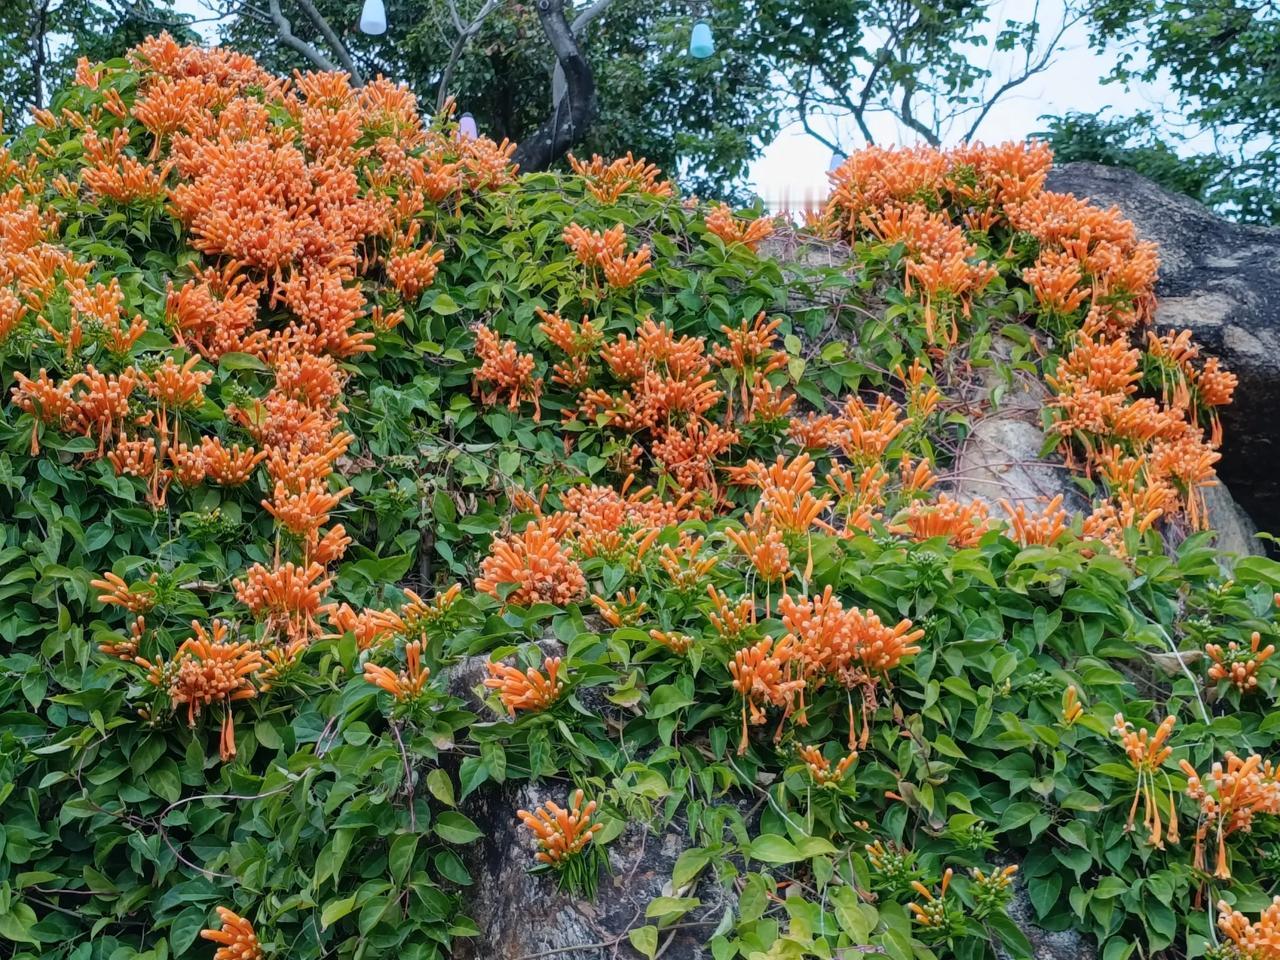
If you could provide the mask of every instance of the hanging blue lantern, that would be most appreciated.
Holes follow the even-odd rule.
[[[371,35],[380,35],[386,32],[387,26],[386,12],[383,0],[365,0],[359,22],[359,28],[363,33]]]
[[[833,151],[828,168],[828,172],[834,172],[844,163],[847,158],[845,154],[837,150]]]
[[[696,59],[703,59],[711,57],[715,51],[714,38],[710,27],[707,22],[700,20],[694,24],[689,45],[689,55]]]

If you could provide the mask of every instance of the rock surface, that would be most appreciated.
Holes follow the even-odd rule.
[[[1053,169],[1046,186],[1104,205],[1116,205],[1136,226],[1140,236],[1158,243],[1161,263],[1157,291],[1156,321],[1161,330],[1189,328],[1207,353],[1219,356],[1240,380],[1234,404],[1223,412],[1224,442],[1219,474],[1247,512],[1265,530],[1280,530],[1280,483],[1274,466],[1280,462],[1280,312],[1280,229],[1237,224],[1221,219],[1196,202],[1167,191],[1138,174],[1122,169],[1080,162]]]
[[[654,833],[637,820],[607,845],[609,868],[601,874],[594,904],[558,890],[553,875],[528,873],[534,861],[528,832],[516,824],[515,809],[532,809],[550,799],[564,805],[569,786],[562,783],[525,785],[516,790],[482,789],[468,804],[466,811],[487,834],[468,849],[468,866],[474,880],[465,909],[481,931],[480,936],[456,942],[453,960],[517,960],[558,954],[583,960],[611,960],[638,956],[629,946],[627,930],[646,925],[645,909],[655,897],[673,894],[669,887],[674,861],[690,844],[680,822]],[[676,929],[660,938],[665,960],[703,960],[711,955],[705,944],[728,906],[727,893],[716,883],[712,871],[704,871],[692,890],[682,895],[699,897],[701,903]]]

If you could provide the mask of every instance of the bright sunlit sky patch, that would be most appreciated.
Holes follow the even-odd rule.
[[[1117,84],[1105,84],[1101,81],[1113,64],[1114,56],[1090,48],[1088,26],[1076,25],[1064,37],[1063,48],[1049,68],[1009,94],[989,112],[978,132],[978,139],[990,143],[1022,138],[1045,128],[1040,116],[1072,112],[1100,113],[1109,108],[1122,116],[1140,110],[1168,107],[1169,90],[1164,84],[1144,85],[1128,90]],[[825,193],[831,151],[795,123],[785,128],[750,167],[750,182],[757,192],[769,199],[785,196],[795,199]],[[862,145],[851,123],[834,124],[818,119],[813,125],[830,138],[838,141],[846,152]],[[917,142],[914,134],[883,117],[872,123],[873,132],[881,144]],[[994,22],[1028,17],[1037,0],[999,0],[992,16]],[[200,0],[175,0],[175,9],[198,18],[210,16]],[[212,42],[216,40],[216,24],[202,23],[195,27]]]

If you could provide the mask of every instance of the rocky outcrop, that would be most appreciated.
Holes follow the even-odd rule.
[[[1265,530],[1280,530],[1280,482],[1274,466],[1280,461],[1280,322],[1280,229],[1237,224],[1221,219],[1196,202],[1169,192],[1132,171],[1089,163],[1072,163],[1052,170],[1047,184],[1050,190],[1072,193],[1102,205],[1116,205],[1136,226],[1141,237],[1158,243],[1161,265],[1157,289],[1156,322],[1161,329],[1189,329],[1206,352],[1217,356],[1240,378],[1235,403],[1223,412],[1224,442],[1219,474],[1250,516]]]
[[[528,872],[534,860],[528,832],[517,825],[513,810],[532,809],[550,799],[564,805],[569,786],[559,783],[526,784],[515,790],[481,790],[466,810],[485,832],[485,838],[468,849],[468,865],[475,884],[469,889],[466,910],[481,934],[455,943],[453,960],[517,960],[563,954],[584,960],[611,960],[638,956],[629,946],[628,931],[652,923],[644,915],[650,903],[659,896],[697,897],[699,903],[678,925],[661,933],[662,956],[668,960],[704,960],[711,956],[707,943],[730,903],[729,895],[708,868],[686,890],[672,891],[671,877],[678,856],[691,845],[682,821],[654,830],[637,817],[607,846],[608,866],[600,875],[597,898],[591,902],[558,889],[554,875]]]

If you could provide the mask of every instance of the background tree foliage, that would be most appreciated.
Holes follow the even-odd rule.
[[[1247,222],[1280,223],[1277,186],[1280,182],[1280,9],[1266,0],[1102,0],[1091,13],[1098,48],[1119,50],[1113,77],[1119,83],[1138,81],[1167,83],[1177,97],[1154,117],[1146,114],[1111,121],[1070,116],[1057,119],[1050,132],[1058,156],[1127,166],[1203,201],[1225,215]]]
[[[0,111],[4,116],[4,130],[16,130],[26,122],[26,110],[46,106],[50,93],[66,86],[79,56],[100,60],[117,56],[155,30],[155,23],[162,22],[185,41],[196,38],[151,0],[8,0],[0,5]]]

